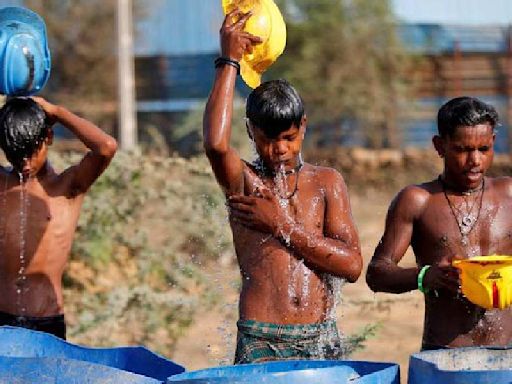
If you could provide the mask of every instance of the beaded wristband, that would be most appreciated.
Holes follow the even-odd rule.
[[[238,61],[225,57],[217,57],[219,58],[215,59],[215,68],[218,68],[225,65],[229,65],[232,66],[237,69],[237,73],[239,76],[240,72],[240,65]]]
[[[429,292],[429,289],[424,287],[423,284],[424,277],[426,273],[431,266],[430,265],[427,265],[423,266],[418,274],[417,281],[418,286],[418,290],[423,293],[426,294]]]

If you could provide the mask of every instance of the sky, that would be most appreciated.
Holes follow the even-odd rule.
[[[512,0],[391,0],[396,14],[401,20],[411,23],[433,23],[474,25],[497,24],[512,24]]]

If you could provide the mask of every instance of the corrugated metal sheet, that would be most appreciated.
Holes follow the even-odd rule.
[[[135,45],[136,54],[144,56],[163,55],[175,55],[209,53],[217,52],[219,48],[218,34],[223,18],[221,0],[133,0],[143,7],[146,17],[137,24],[138,36]]]
[[[392,0],[393,8],[399,19],[408,23],[463,24],[467,25],[502,24],[512,24],[512,0],[403,0]]]
[[[500,26],[471,26],[451,25],[429,24],[405,24],[399,26],[399,33],[408,48],[418,52],[431,53],[449,52],[454,50],[457,43],[460,50],[464,52],[505,52],[508,47],[508,38],[509,28]]]
[[[23,2],[23,0],[1,0],[0,3],[0,8],[4,7],[13,6],[21,6]]]

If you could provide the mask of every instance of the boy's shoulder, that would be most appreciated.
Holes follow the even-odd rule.
[[[396,208],[396,209],[408,211],[415,216],[419,215],[427,206],[431,196],[439,189],[436,179],[431,181],[418,184],[412,184],[407,186],[400,190],[393,200],[391,206]]]
[[[339,171],[333,168],[324,166],[314,165],[309,163],[305,163],[302,171],[303,173],[316,179],[316,180],[328,185],[335,184],[342,182],[344,183],[343,177]]]
[[[505,198],[512,198],[512,177],[508,176],[503,176],[499,177],[486,177],[486,181],[490,186],[491,188],[495,189],[497,193],[501,195]]]

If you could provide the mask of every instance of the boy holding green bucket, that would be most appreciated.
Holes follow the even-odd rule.
[[[433,139],[434,147],[444,163],[444,170],[438,178],[422,184],[408,186],[401,191],[392,202],[388,212],[385,231],[368,268],[367,281],[372,290],[395,293],[402,293],[417,289],[425,294],[425,316],[422,350],[458,347],[495,345],[504,346],[512,344],[512,309],[502,309],[505,305],[492,296],[500,293],[498,287],[509,289],[497,268],[480,281],[480,295],[490,291],[489,305],[479,306],[467,300],[472,298],[464,280],[468,274],[462,273],[462,293],[460,271],[453,265],[460,265],[462,259],[469,259],[487,255],[512,255],[512,179],[508,177],[492,178],[485,176],[493,161],[495,134],[495,128],[498,123],[498,115],[495,108],[473,97],[459,97],[449,101],[441,107],[438,113],[438,134]],[[404,268],[397,265],[411,245],[416,256],[417,268]],[[494,263],[495,257],[488,256],[488,263]]]
[[[251,52],[263,40],[244,31],[244,26],[251,15],[236,9],[227,14],[221,30],[221,58],[217,59],[215,80],[204,115],[204,146],[217,180],[227,197],[233,239],[242,277],[239,307],[238,336],[235,364],[287,359],[341,359],[346,350],[336,328],[335,307],[342,281],[355,282],[360,275],[362,264],[358,235],[352,219],[346,186],[340,174],[333,169],[314,166],[302,161],[301,148],[306,128],[306,118],[301,98],[293,87],[284,80],[271,81],[261,84],[248,97],[246,107],[246,130],[255,147],[258,157],[253,163],[243,161],[230,143],[234,88],[240,61],[245,53]]]

